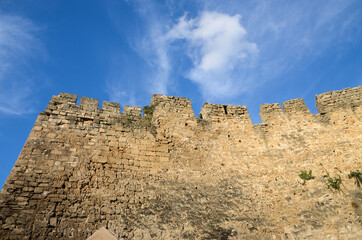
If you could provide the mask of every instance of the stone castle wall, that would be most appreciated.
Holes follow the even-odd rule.
[[[351,171],[361,170],[362,162],[362,86],[316,95],[316,106],[320,113],[312,115],[301,98],[278,104],[263,104],[260,110],[262,124],[252,124],[246,106],[220,105],[205,103],[200,114],[200,118],[195,118],[190,99],[153,94],[150,111],[146,116],[141,116],[141,108],[125,106],[122,114],[118,103],[103,102],[102,109],[98,109],[98,100],[82,97],[78,107],[76,95],[62,93],[52,98],[45,111],[40,113],[19,157],[0,194],[0,239],[85,239],[103,226],[120,239],[362,239],[362,192],[348,175]],[[334,178],[340,176],[343,183],[339,191],[328,186],[328,176]],[[315,178],[304,183],[299,175],[302,170],[311,171]]]

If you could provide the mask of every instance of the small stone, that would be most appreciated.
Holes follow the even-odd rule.
[[[49,224],[49,225],[55,227],[57,224],[57,218],[56,217],[52,217],[51,219],[50,217]]]

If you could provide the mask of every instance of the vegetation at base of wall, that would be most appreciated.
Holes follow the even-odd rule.
[[[362,173],[358,170],[356,171],[351,171],[349,175],[348,176],[349,179],[354,178],[355,182],[356,185],[358,185],[356,186],[360,188],[362,183]]]
[[[308,170],[310,171],[308,173],[307,170],[301,170],[300,174],[299,175],[299,176],[303,181],[302,185],[305,185],[306,181],[316,178],[312,175],[312,170]]]
[[[340,175],[337,175],[337,177],[331,177],[327,171],[327,174],[322,177],[328,178],[327,179],[327,183],[326,183],[328,188],[333,191],[333,189],[336,190],[340,191],[341,189],[342,180]]]
[[[144,106],[143,108],[143,112],[145,116],[147,116],[152,117],[155,109],[155,105],[151,105],[149,106]]]

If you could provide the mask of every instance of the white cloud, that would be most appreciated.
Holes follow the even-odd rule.
[[[247,40],[247,31],[240,23],[241,15],[236,15],[232,16],[227,14],[206,11],[196,18],[187,20],[185,16],[181,17],[165,36],[166,39],[171,42],[180,39],[186,40],[187,44],[189,55],[193,62],[193,66],[188,75],[190,79],[200,85],[202,91],[204,96],[220,98],[231,97],[240,93],[248,82],[247,74],[245,74],[252,65],[254,60],[258,53],[258,48],[256,44]]]
[[[336,0],[331,0],[327,2],[315,1],[311,0],[299,1],[275,0],[277,1],[255,1],[250,4],[242,4],[236,0],[231,0],[229,4],[215,3],[214,8],[220,11],[231,12],[229,11],[242,13],[244,26],[248,31],[249,39],[257,43],[260,51],[258,62],[258,70],[264,77],[259,80],[266,81],[272,81],[278,79],[282,75],[289,71],[309,63],[332,48],[343,48],[348,41],[347,39],[355,39],[361,32],[360,16],[361,5],[355,4],[359,1],[349,0],[344,1]],[[269,69],[272,71],[265,70],[261,71],[261,68]],[[265,68],[265,64],[274,68],[269,67]]]
[[[150,83],[148,89],[149,93],[167,94],[169,82],[169,77],[171,68],[168,53],[167,44],[162,36],[162,32],[160,28],[157,24],[154,24],[146,39],[143,39],[141,49],[142,53],[141,54],[148,64],[152,70],[149,77],[151,78],[148,80]]]
[[[327,3],[313,0],[299,1],[278,0],[274,1],[255,1],[247,2],[236,0],[224,2],[208,0],[201,0],[191,3],[187,1],[167,1],[166,9],[155,1],[137,0],[135,6],[145,22],[146,34],[136,40],[135,49],[148,64],[152,72],[146,76],[150,80],[149,88],[150,92],[157,92],[165,94],[175,86],[180,86],[186,77],[199,86],[205,99],[224,101],[238,96],[247,92],[252,94],[253,90],[263,85],[267,82],[274,82],[280,85],[299,79],[296,75],[291,77],[291,73],[305,70],[328,52],[343,53],[343,49],[348,48],[349,43],[358,44],[362,30],[360,22],[360,5],[357,0],[331,0]],[[178,19],[174,17],[189,11],[193,17],[184,16]]]
[[[117,2],[113,2],[109,8],[109,13],[112,20],[121,34],[126,36],[129,45],[143,60],[143,62],[139,62],[141,70],[136,73],[136,80],[133,79],[136,90],[133,92],[150,94],[154,93],[167,94],[170,81],[169,75],[170,75],[171,68],[167,45],[163,37],[165,24],[162,18],[164,16],[159,11],[157,4],[151,0],[139,0],[135,1],[126,1],[129,5],[134,7],[141,19],[140,23],[128,29],[127,21],[119,16],[120,6]],[[120,80],[121,72],[114,73],[114,68],[119,68],[120,65],[114,65],[110,71],[113,72],[109,78],[110,85],[116,85]],[[107,91],[111,99],[118,99],[114,96],[121,95],[124,100],[125,96],[122,91],[118,94],[116,90]],[[120,56],[114,58],[120,58]]]
[[[16,16],[10,16],[2,14],[0,17],[0,113],[19,115],[33,111],[29,103],[29,98],[33,92],[32,88],[34,83],[34,78],[29,73],[30,67],[28,63],[40,54],[44,54],[39,40],[35,37],[36,27],[29,20]]]

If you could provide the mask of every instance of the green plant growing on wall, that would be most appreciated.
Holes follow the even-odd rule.
[[[355,182],[355,183],[358,187],[359,188],[361,187],[362,181],[362,173],[358,170],[356,171],[351,171],[349,175],[348,176],[349,179],[354,178]]]
[[[155,105],[151,105],[149,106],[145,106],[143,107],[143,111],[145,116],[153,118],[152,117],[155,109]]]
[[[312,170],[308,170],[310,171],[308,173],[307,170],[301,170],[300,174],[299,175],[299,176],[303,181],[302,185],[305,185],[306,181],[310,180],[315,178],[316,177],[312,176]]]
[[[341,189],[342,180],[340,175],[337,175],[337,177],[331,177],[327,171],[327,175],[322,176],[327,178],[327,183],[326,183],[328,188],[333,191],[333,189],[336,190],[340,191]]]

